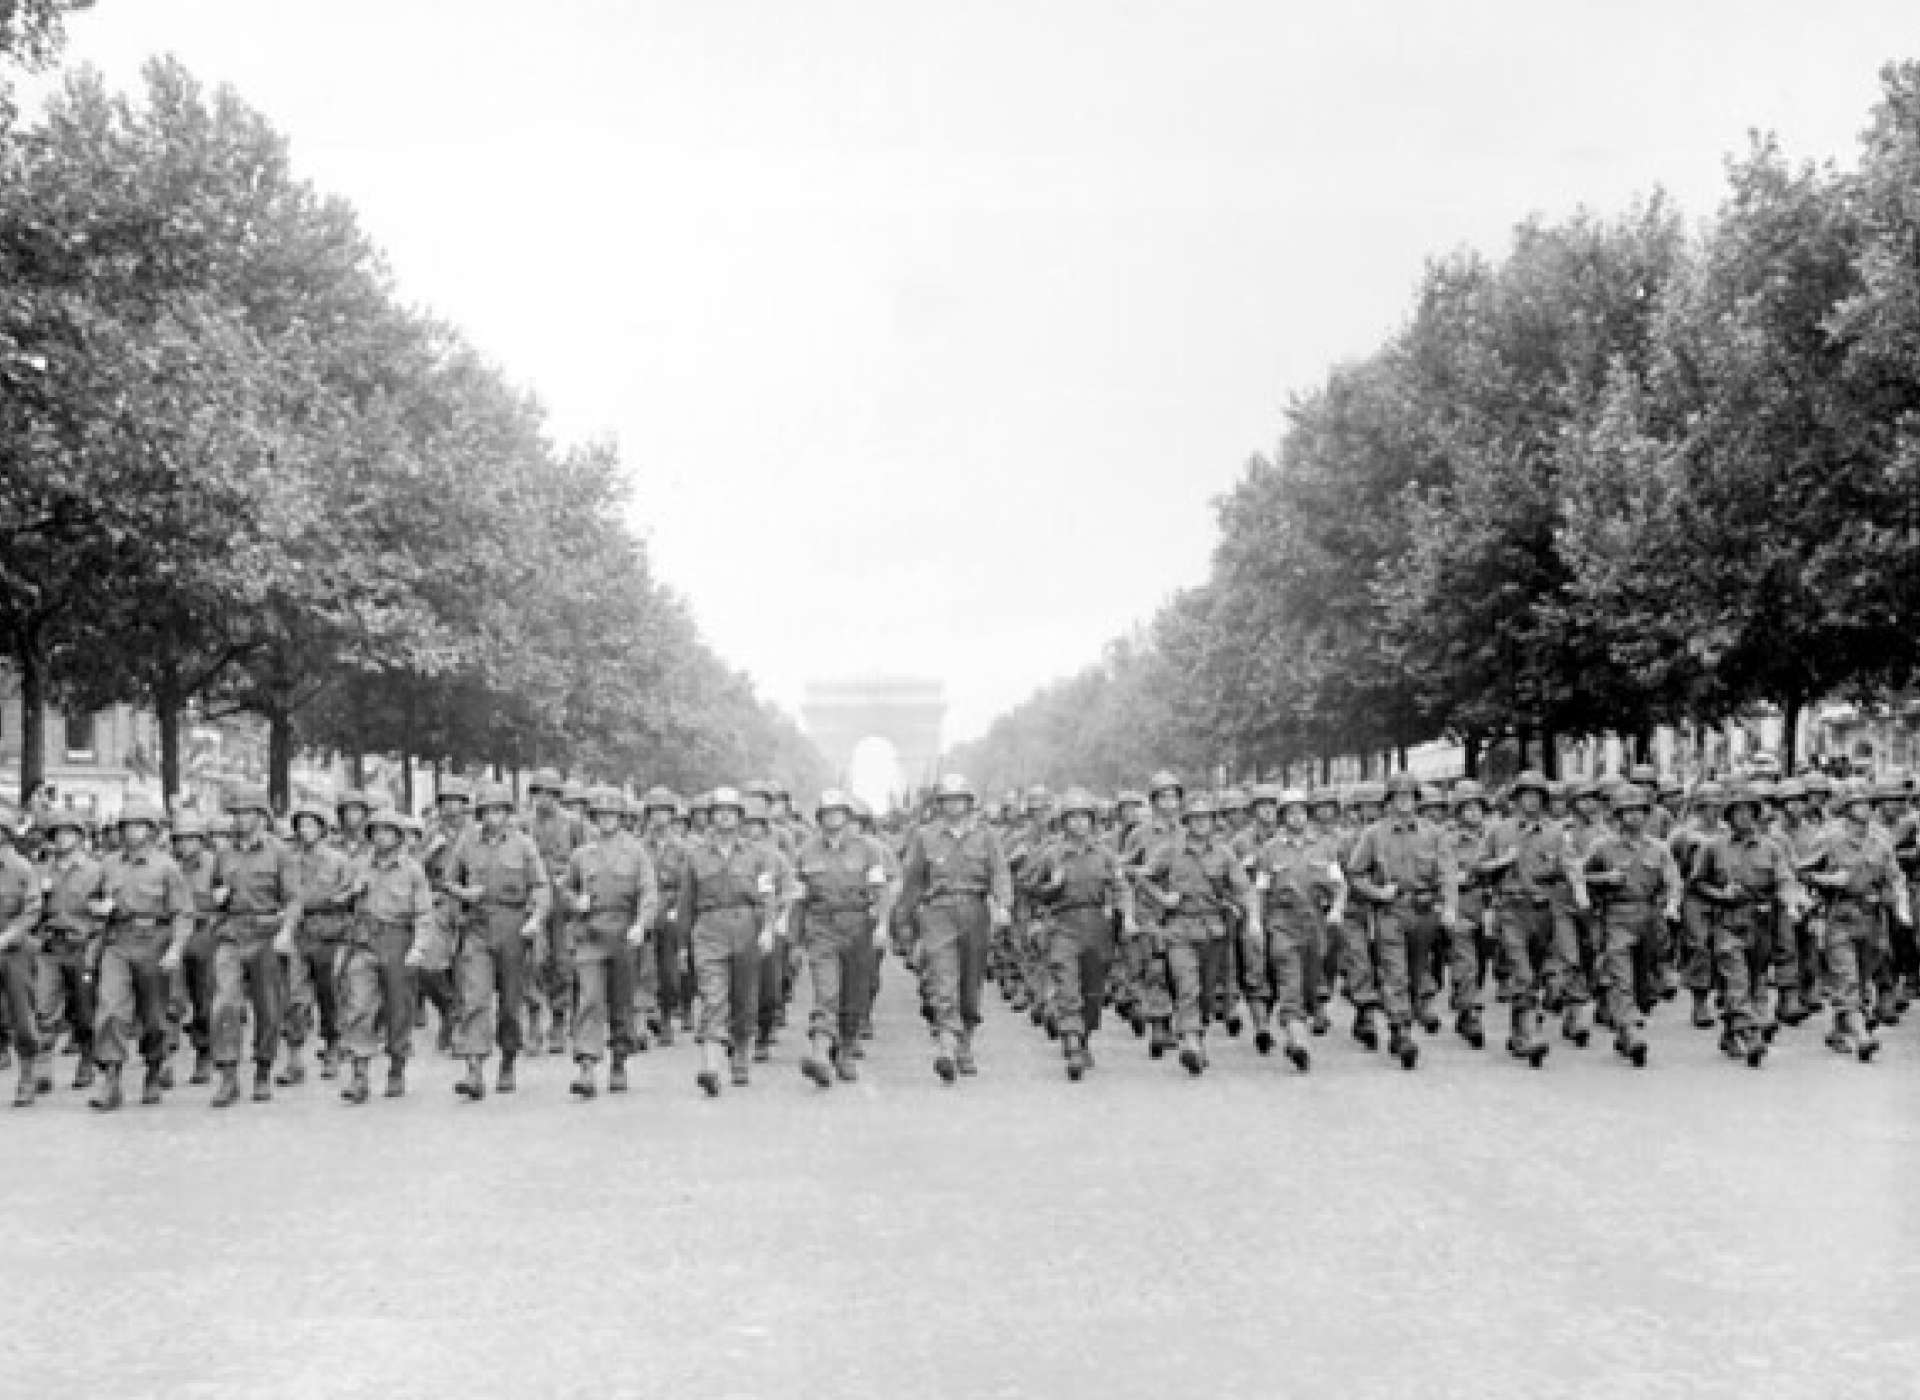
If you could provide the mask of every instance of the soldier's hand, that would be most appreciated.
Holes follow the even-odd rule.
[[[14,930],[0,934],[0,952],[9,951],[18,946],[24,936],[20,930]]]
[[[648,936],[647,930],[644,925],[636,924],[630,928],[626,936],[629,946],[636,949],[642,947],[646,944]]]
[[[108,917],[114,912],[115,906],[114,902],[111,898],[102,896],[87,901],[87,909],[92,916],[104,918]]]
[[[417,947],[410,947],[404,958],[404,965],[409,968],[418,969],[424,965],[425,958],[422,950]]]
[[[273,948],[279,954],[286,957],[296,957],[299,949],[292,930],[283,927],[273,940]]]
[[[592,904],[591,894],[581,893],[573,896],[571,902],[573,912],[584,915],[591,912]]]
[[[171,974],[178,971],[182,965],[183,956],[181,951],[170,947],[159,961],[159,966],[162,971]]]
[[[1011,923],[1011,916],[1007,908],[997,901],[991,901],[990,906],[990,921],[993,928],[1002,929],[1009,927]]]
[[[541,929],[540,921],[536,918],[529,918],[522,926],[520,932],[523,939],[531,941],[539,937]]]
[[[1391,902],[1399,897],[1399,888],[1397,884],[1390,882],[1377,887],[1377,897],[1380,902]]]
[[[757,941],[759,950],[763,956],[771,954],[775,947],[775,936],[773,926],[770,924],[762,928]]]

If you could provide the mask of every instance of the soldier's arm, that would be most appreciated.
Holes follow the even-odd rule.
[[[1347,877],[1352,888],[1364,898],[1376,902],[1384,902],[1390,899],[1391,883],[1376,879],[1377,852],[1374,831],[1370,828],[1361,834],[1347,861]]]
[[[1680,905],[1684,890],[1684,883],[1676,860],[1665,843],[1659,843],[1662,857],[1662,881],[1665,915],[1670,920],[1678,920],[1680,912]]]
[[[171,921],[171,941],[162,959],[170,968],[179,965],[193,932],[196,907],[194,896],[183,871],[176,862],[168,861],[164,876],[163,910]]]
[[[919,833],[915,832],[911,837],[901,864],[901,890],[898,907],[911,914],[925,894],[927,873],[924,846]]]
[[[629,942],[636,945],[644,943],[648,931],[653,927],[660,903],[658,876],[653,863],[643,847],[638,852],[640,861],[639,880],[640,895],[637,914],[629,934]]]
[[[989,897],[996,912],[995,917],[1002,922],[1009,916],[1012,908],[1012,881],[1011,872],[1004,852],[997,838],[989,834]]]
[[[1449,927],[1456,923],[1458,918],[1460,883],[1460,873],[1457,861],[1449,843],[1444,836],[1436,834],[1435,841],[1438,852],[1439,875],[1441,887],[1441,921]]]
[[[520,839],[524,842],[529,863],[530,899],[528,909],[528,923],[543,924],[552,909],[552,883],[544,860],[536,843],[530,836],[522,835]]]
[[[38,923],[43,905],[41,882],[36,871],[20,859],[21,868],[16,874],[23,887],[22,906],[19,912],[0,932],[0,947],[11,948],[22,941]]]

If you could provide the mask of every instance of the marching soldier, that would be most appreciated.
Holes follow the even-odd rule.
[[[603,786],[590,791],[588,805],[592,831],[587,844],[574,850],[560,881],[559,896],[571,927],[566,937],[573,951],[578,999],[573,1042],[577,1073],[571,1092],[588,1101],[597,1095],[597,1065],[602,1057],[610,1057],[609,1093],[627,1091],[626,1058],[635,1046],[634,960],[648,957],[646,943],[657,914],[658,892],[654,865],[642,840],[621,827],[628,803],[618,789]]]
[[[527,1038],[529,1050],[539,1051],[543,1039],[538,1013],[544,1008],[547,1019],[545,1049],[554,1054],[564,1053],[574,998],[575,961],[568,943],[573,925],[555,891],[550,893],[551,908],[529,960],[528,991],[532,1011]],[[527,783],[532,806],[526,827],[550,876],[557,882],[566,872],[574,852],[588,842],[593,816],[590,794],[585,821],[561,806],[565,785],[557,772],[549,768],[536,771]]]
[[[42,881],[32,865],[15,849],[16,828],[11,820],[0,824],[0,988],[12,1034],[12,1048],[20,1063],[14,1106],[32,1106],[38,1086],[40,1044],[33,996],[43,895]]]
[[[51,1089],[53,1052],[61,1023],[68,1025],[78,1059],[71,1087],[77,1091],[91,1086],[95,1077],[93,1046],[100,925],[90,908],[101,896],[102,868],[100,860],[88,853],[86,825],[77,813],[55,809],[46,818],[53,851],[40,886],[44,895],[33,999],[37,1017],[36,1036],[40,1047],[35,1077],[38,1093]]]
[[[350,918],[353,895],[353,865],[340,846],[329,840],[330,813],[318,803],[301,803],[291,817],[295,837],[292,845],[297,881],[297,896],[302,913],[296,936],[297,954],[289,960],[285,1032],[288,1056],[275,1082],[290,1087],[305,1082],[302,1048],[317,1027],[322,1042],[321,1078],[335,1078],[339,1043],[339,1015],[336,974]]]
[[[1344,875],[1329,846],[1309,830],[1309,800],[1305,791],[1290,788],[1277,794],[1277,806],[1283,826],[1261,846],[1253,862],[1253,889],[1260,913],[1249,919],[1246,954],[1249,965],[1264,965],[1272,997],[1272,1017],[1280,1024],[1288,1057],[1303,1074],[1311,1068],[1311,1056],[1299,1033],[1306,1016],[1306,963],[1319,960],[1323,922],[1343,918],[1347,889]],[[1258,1035],[1272,1043],[1263,1008]]]
[[[433,894],[424,870],[404,848],[408,820],[390,809],[370,813],[364,826],[368,847],[356,863],[352,882],[353,910],[340,972],[341,1030],[352,1065],[351,1082],[341,1091],[344,1101],[359,1106],[369,1098],[368,1068],[373,1057],[384,1050],[388,1057],[388,1075],[384,1093],[387,1098],[403,1097],[414,1022],[413,970],[425,960],[435,924]]]
[[[760,961],[774,950],[773,927],[779,904],[779,871],[771,848],[745,839],[739,828],[747,808],[738,790],[722,787],[712,792],[709,811],[711,827],[707,838],[690,849],[680,896],[678,920],[682,938],[692,948],[701,1012],[696,1037],[702,1054],[697,1083],[711,1097],[721,1090],[720,1065],[730,1060],[732,1081],[737,1087],[748,1084],[748,1047],[754,1032],[760,982]]]
[[[819,1088],[830,1088],[834,1074],[849,1082],[858,1078],[852,1053],[870,1002],[871,950],[884,942],[891,919],[893,889],[877,843],[851,829],[853,806],[845,794],[831,789],[820,796],[814,813],[817,830],[800,843],[796,858],[797,876],[802,891],[800,936],[812,979],[813,1005],[809,1029],[811,1051],[803,1060],[801,1069]]]
[[[980,992],[989,933],[1011,923],[1012,876],[998,838],[976,818],[977,800],[973,789],[962,775],[944,775],[936,789],[937,818],[915,832],[903,862],[902,904],[920,925],[917,948],[923,1001],[938,1043],[934,1069],[944,1083],[976,1072],[972,1036],[980,1021]]]
[[[1482,994],[1486,965],[1492,958],[1498,934],[1486,894],[1487,877],[1478,864],[1485,839],[1486,794],[1479,782],[1466,778],[1455,785],[1451,797],[1454,820],[1446,832],[1459,881],[1457,926],[1448,934],[1448,963],[1455,1031],[1475,1050],[1483,1047]]]
[[[103,863],[100,896],[91,911],[105,921],[98,985],[98,1009],[93,1048],[103,1079],[90,1106],[101,1111],[115,1111],[122,1103],[121,1073],[131,1045],[136,1045],[146,1065],[141,1103],[160,1104],[168,1035],[169,977],[179,969],[193,929],[195,902],[177,863],[157,843],[163,817],[148,804],[134,803],[123,812],[117,824],[123,849]]]
[[[511,792],[501,784],[487,784],[475,796],[474,809],[480,826],[468,829],[453,848],[445,873],[446,888],[461,904],[461,924],[454,966],[460,1010],[454,1036],[454,1052],[467,1061],[467,1074],[455,1087],[461,1096],[475,1103],[485,1098],[483,1066],[497,1044],[502,1057],[495,1090],[504,1094],[516,1090],[515,1064],[523,1046],[523,1017],[528,953],[549,911],[552,887],[533,839],[512,827],[515,805]]]
[[[1417,1066],[1418,1045],[1409,1032],[1413,1019],[1411,955],[1429,944],[1436,925],[1451,932],[1457,921],[1457,881],[1451,852],[1438,829],[1418,816],[1419,785],[1411,774],[1395,773],[1388,783],[1389,812],[1362,833],[1346,864],[1352,889],[1373,904],[1375,954],[1381,995],[1389,1023],[1389,1050],[1408,1071]]]
[[[682,809],[678,796],[668,789],[657,785],[646,793],[641,802],[643,829],[640,840],[655,871],[658,899],[655,916],[648,932],[649,951],[654,971],[654,1001],[657,1007],[659,1039],[663,1047],[675,1042],[675,1017],[692,1017],[691,997],[685,972],[686,956],[679,939],[675,918],[687,857],[686,839],[673,829]]]
[[[184,813],[174,819],[171,835],[174,857],[193,897],[195,909],[193,932],[185,949],[178,979],[175,1022],[185,1022],[194,1052],[194,1064],[188,1083],[199,1086],[210,1082],[213,1064],[212,1030],[218,912],[214,889],[216,854],[210,844],[207,824],[196,814]]]
[[[1833,1024],[1826,1043],[1838,1053],[1856,1054],[1861,1062],[1870,1061],[1880,1048],[1871,1024],[1863,1018],[1863,983],[1860,967],[1862,945],[1871,945],[1879,936],[1879,924],[1889,913],[1900,923],[1912,923],[1910,893],[1890,847],[1873,827],[1871,794],[1865,789],[1846,789],[1840,803],[1841,825],[1828,834],[1801,877],[1821,894],[1822,910],[1809,926],[1821,929],[1827,989],[1833,1009]]]
[[[1789,916],[1795,883],[1791,865],[1780,847],[1759,829],[1763,805],[1749,787],[1733,786],[1726,793],[1724,814],[1728,829],[1704,847],[1698,857],[1695,876],[1697,888],[1713,908],[1713,960],[1722,991],[1722,1051],[1757,1068],[1763,1063],[1772,1029],[1764,1010],[1766,970],[1771,957],[1771,937],[1777,922]]]
[[[1557,1000],[1580,954],[1564,892],[1580,875],[1562,826],[1544,813],[1550,791],[1546,778],[1534,771],[1521,773],[1512,786],[1515,815],[1488,828],[1478,869],[1490,881],[1511,998],[1512,1027],[1507,1050],[1539,1069],[1550,1048],[1540,1026],[1542,1002]],[[1578,899],[1586,902],[1583,884]]]
[[[281,960],[296,958],[300,875],[294,855],[270,832],[271,811],[264,788],[239,790],[228,807],[236,828],[231,845],[216,857],[213,881],[214,901],[222,912],[220,939],[215,954],[213,1053],[220,1080],[210,1104],[223,1109],[238,1101],[238,1065],[249,1009],[253,1018],[254,1102],[267,1102],[272,1098],[272,1069],[276,1042],[284,1023],[285,989]]]
[[[1643,1033],[1644,1015],[1651,1005],[1652,982],[1643,964],[1657,952],[1666,923],[1679,921],[1682,890],[1681,876],[1666,843],[1645,830],[1652,803],[1646,789],[1630,783],[1616,789],[1611,802],[1620,831],[1600,839],[1585,859],[1584,883],[1601,894],[1602,903],[1594,921],[1601,931],[1602,968],[1599,984],[1607,1001],[1607,1018],[1615,1032],[1614,1049],[1637,1067],[1645,1066],[1648,1051]]]
[[[1049,933],[1048,962],[1056,1000],[1057,1022],[1069,1079],[1077,1081],[1095,1064],[1089,1038],[1098,1030],[1102,1001],[1107,983],[1116,921],[1124,938],[1138,935],[1130,888],[1114,850],[1094,837],[1095,804],[1089,792],[1077,788],[1069,790],[1059,807],[1063,834],[1040,855],[1035,880],[1037,895],[1046,908]]]

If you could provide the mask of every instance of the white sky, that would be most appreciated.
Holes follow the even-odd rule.
[[[1464,242],[1496,250],[1521,216],[1620,205],[1658,183],[1700,217],[1718,201],[1723,160],[1753,127],[1777,129],[1794,153],[1850,156],[1884,61],[1920,52],[1914,4],[1701,0],[1631,3],[999,3],[497,0],[102,0],[73,21],[71,54],[130,84],[145,56],[171,50],[207,81],[229,81],[291,137],[301,172],[350,199],[390,256],[405,294],[445,314],[550,405],[559,438],[615,435],[637,486],[637,516],[665,578],[689,596],[710,639],[773,699],[796,708],[807,680],[880,670],[945,678],[951,741],[970,736],[1041,682],[1080,667],[1176,588],[1203,578],[1214,531],[1210,503],[1278,433],[1284,400],[1397,325],[1425,257]]]

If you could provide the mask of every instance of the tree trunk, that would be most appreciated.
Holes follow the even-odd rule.
[[[1324,754],[1320,760],[1319,768],[1320,776],[1319,780],[1322,787],[1332,786],[1332,758]]]
[[[1465,736],[1462,743],[1464,776],[1468,779],[1479,781],[1483,757],[1481,739],[1476,735],[1470,734]]]
[[[1804,707],[1803,699],[1790,695],[1783,703],[1783,727],[1781,765],[1782,777],[1789,777],[1795,772],[1798,749],[1798,730]]]
[[[45,673],[37,631],[28,631],[14,657],[20,671],[21,723],[20,801],[24,808],[44,779],[46,738],[45,721]]]
[[[1539,731],[1543,774],[1550,781],[1560,778],[1559,745],[1557,733],[1549,725],[1542,725]]]
[[[159,736],[162,803],[171,810],[181,790],[180,732],[181,704],[171,689],[161,689],[154,694],[156,724]]]
[[[1396,747],[1395,754],[1397,765],[1397,771],[1405,773],[1408,769],[1408,752],[1404,744]]]
[[[291,714],[282,708],[277,707],[266,715],[269,725],[269,801],[275,813],[283,815],[290,809],[291,787],[291,764],[293,755],[294,739]]]
[[[400,751],[401,779],[402,790],[401,799],[403,809],[408,815],[416,812],[412,755],[404,748]]]
[[[364,755],[356,749],[349,757],[349,785],[355,789],[364,789],[366,781]]]

